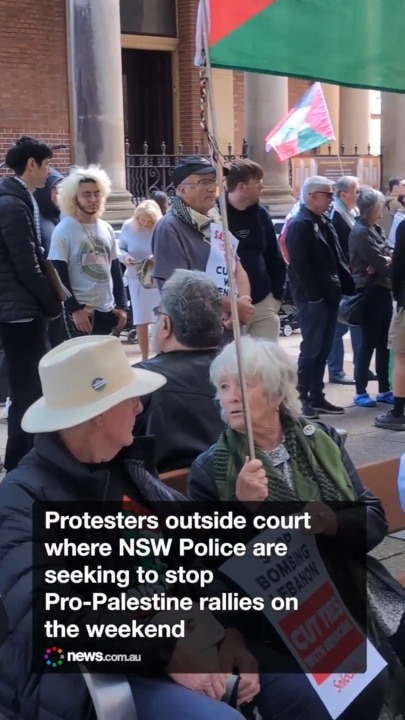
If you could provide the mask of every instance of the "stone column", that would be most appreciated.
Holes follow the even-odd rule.
[[[388,179],[393,176],[405,177],[405,135],[404,128],[405,106],[405,95],[397,93],[383,93],[381,95],[381,146],[382,150],[383,182],[384,189],[388,189]]]
[[[134,209],[130,194],[126,189],[125,150],[122,77],[120,14],[119,0],[67,0],[68,47],[71,91],[71,117],[75,163],[79,165],[99,164],[107,171],[112,183],[112,193],[108,199],[104,219],[118,226],[131,215]]]
[[[370,122],[371,118],[370,109],[370,91],[361,89],[345,87],[340,87],[340,144],[344,145],[346,155],[350,155],[355,153],[355,146],[358,145],[358,155],[366,155],[368,152],[368,146],[370,142]]]
[[[289,182],[289,166],[288,161],[280,163],[274,151],[266,152],[264,140],[270,131],[288,111],[288,78],[261,74],[245,73],[245,134],[249,149],[249,158],[257,162],[264,168],[264,189],[262,199],[263,204],[268,206],[273,215],[286,215],[294,203],[292,192]]]
[[[329,155],[329,143],[331,146],[331,154],[336,155],[340,152],[339,139],[340,135],[339,120],[340,89],[338,85],[328,84],[322,83],[322,88],[329,113],[334,133],[336,140],[324,143],[319,149],[319,153],[322,155]]]

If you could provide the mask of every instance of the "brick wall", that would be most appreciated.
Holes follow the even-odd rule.
[[[7,150],[20,135],[29,134],[45,140],[50,145],[65,144],[69,148],[55,153],[54,166],[64,172],[70,165],[70,144],[65,22],[65,0],[0,0],[0,165],[4,159]]]
[[[242,150],[243,141],[245,136],[245,120],[244,97],[244,72],[235,71],[233,75],[234,79],[234,154],[239,155]]]
[[[206,151],[204,134],[200,127],[200,103],[199,70],[194,66],[195,46],[195,32],[198,4],[198,0],[178,0],[179,36],[180,40],[179,55],[179,74],[180,86],[179,90],[180,104],[180,139],[183,144],[185,154],[194,152],[195,143],[199,143],[201,152]]]

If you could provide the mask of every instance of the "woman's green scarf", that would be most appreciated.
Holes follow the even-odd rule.
[[[257,447],[255,448],[256,458],[262,461],[268,480],[268,499],[272,501],[287,501],[292,500],[311,501],[316,500],[331,501],[355,501],[357,497],[351,481],[342,461],[340,447],[320,428],[311,424],[303,417],[296,421],[284,416],[282,422],[286,447],[290,457],[289,461],[294,481],[295,492],[285,484],[281,475],[273,465],[267,455]],[[233,430],[228,427],[219,438],[215,451],[215,476],[219,494],[221,500],[227,500],[234,494],[238,475],[245,461],[248,451],[246,436]]]

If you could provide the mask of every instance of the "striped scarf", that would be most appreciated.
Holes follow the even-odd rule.
[[[221,222],[220,215],[215,207],[209,211],[209,215],[204,215],[187,206],[179,196],[175,196],[172,202],[169,212],[186,224],[196,230],[202,235],[202,239],[210,245],[210,226],[212,222]]]

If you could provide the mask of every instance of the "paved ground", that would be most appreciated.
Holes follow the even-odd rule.
[[[347,410],[344,416],[326,418],[328,422],[337,427],[346,429],[348,433],[346,447],[355,465],[359,466],[375,461],[397,456],[405,452],[405,433],[397,433],[379,429],[373,425],[374,417],[385,412],[389,407],[382,404],[373,409],[365,409],[354,406],[353,401],[354,390],[353,386],[345,386],[326,384],[326,397],[332,402],[342,406]],[[405,570],[405,531],[388,538],[373,552],[389,569],[394,575]],[[298,356],[301,337],[299,331],[295,331],[289,338],[281,338],[281,342],[287,352],[295,357]],[[7,437],[7,420],[1,419],[2,411],[0,407],[0,457],[3,456]],[[352,376],[353,371],[350,341],[345,337],[345,369],[348,375]],[[139,357],[138,345],[129,345],[123,338],[124,346],[128,356],[136,362]],[[369,383],[369,395],[377,394],[377,382]],[[388,720],[388,716],[384,714],[379,720]]]
[[[374,427],[373,423],[375,415],[384,413],[389,407],[381,404],[376,408],[366,409],[357,407],[353,403],[354,387],[328,384],[325,389],[328,400],[345,407],[347,413],[343,416],[326,418],[333,425],[344,428],[348,431],[347,448],[355,464],[359,465],[400,455],[405,449],[405,433],[398,433]],[[297,330],[288,338],[281,337],[280,341],[287,351],[295,357],[298,357],[301,334]],[[345,338],[345,371],[352,376],[351,352],[350,341]],[[4,453],[7,434],[7,424],[0,419],[0,458]],[[123,344],[128,355],[135,363],[139,357],[138,345],[129,345],[123,337]],[[369,384],[370,395],[377,394],[377,383],[373,382]],[[0,418],[2,417],[2,411],[0,407]]]

